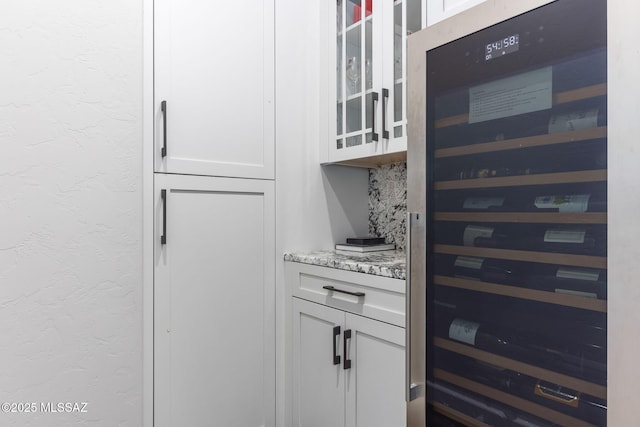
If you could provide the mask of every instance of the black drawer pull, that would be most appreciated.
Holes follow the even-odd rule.
[[[167,230],[166,232],[167,226],[167,202],[166,189],[162,189],[161,191],[162,207],[163,217],[162,230],[162,234],[160,240],[162,245],[166,245]]]
[[[353,292],[339,289],[329,285],[325,285],[324,287],[323,285],[323,289],[329,290],[329,291],[342,293],[358,297],[364,297],[366,293],[362,292]]]
[[[378,141],[379,139],[379,134],[375,132],[376,128],[375,123],[376,113],[375,108],[377,104],[379,97],[378,93],[376,92],[372,92],[371,106],[372,116],[372,141]]]
[[[332,353],[333,361],[333,365],[338,365],[341,363],[341,359],[340,355],[337,354],[337,339],[339,338],[341,330],[340,326],[335,326],[333,329],[333,355]]]
[[[163,146],[161,149],[161,157],[166,157],[167,153],[167,103],[164,99],[161,103],[161,109],[163,116]]]
[[[349,359],[348,352],[348,340],[351,339],[352,335],[352,331],[353,330],[349,329],[344,331],[343,339],[343,343],[344,359],[343,369],[346,370],[351,368],[351,359]]]
[[[383,87],[382,92],[383,101],[382,106],[382,138],[388,140],[389,138],[389,132],[386,127],[387,117],[387,105],[389,97],[389,90]]]

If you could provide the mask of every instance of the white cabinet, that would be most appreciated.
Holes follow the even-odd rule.
[[[335,9],[329,12],[330,29],[329,80],[330,91],[335,94],[330,103],[329,125],[332,131],[322,154],[326,163],[347,163],[351,160],[364,159],[381,162],[380,157],[406,152],[406,36],[423,28],[423,0],[337,0]]]
[[[219,2],[172,0],[154,0],[154,140],[155,172],[269,179],[274,177],[274,0],[254,2]]]
[[[286,262],[288,284],[292,297],[292,426],[373,427],[403,426],[406,422],[405,393],[405,330],[401,326],[404,321],[403,307],[404,281],[322,267]]]
[[[154,415],[156,427],[220,425],[242,427],[275,426],[275,347],[274,190],[273,181],[218,178],[179,175],[155,174],[154,313]]]
[[[430,26],[447,18],[461,12],[487,0],[427,0],[427,25]]]
[[[351,339],[347,339],[343,354],[351,360],[351,369],[347,370],[345,381],[346,395],[346,426],[351,427],[371,427],[406,426],[406,409],[404,392],[405,380],[405,329],[361,316],[346,313],[345,332],[351,331]]]
[[[343,427],[345,423],[345,378],[341,361],[342,345],[341,340],[345,319],[345,312],[295,298],[293,298],[293,426],[326,426]]]

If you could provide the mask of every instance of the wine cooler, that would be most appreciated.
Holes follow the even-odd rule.
[[[409,426],[606,426],[607,414],[607,90],[606,0],[521,1],[498,0],[485,3],[409,38],[409,184],[408,361],[407,393]]]

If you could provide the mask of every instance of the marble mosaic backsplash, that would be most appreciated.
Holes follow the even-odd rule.
[[[374,169],[369,169],[369,233],[374,236],[385,237],[388,243],[395,243],[398,249],[404,249],[406,236],[407,188],[407,170],[406,163],[387,164]]]

